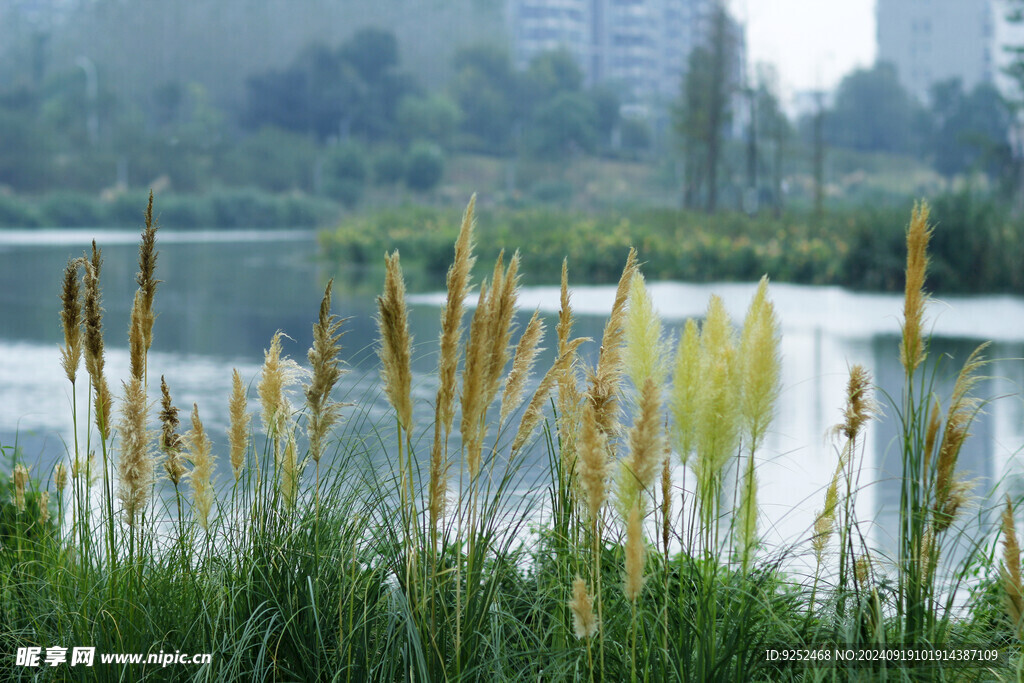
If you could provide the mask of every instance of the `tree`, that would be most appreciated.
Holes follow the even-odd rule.
[[[539,156],[553,156],[580,153],[590,153],[595,150],[597,139],[597,114],[593,101],[581,92],[561,92],[537,107],[531,120],[530,139],[532,151]]]
[[[1016,90],[1010,100],[1013,131],[1011,152],[1012,156],[1012,176],[1008,184],[1015,199],[1015,211],[1019,214],[1024,212],[1024,45],[1008,45],[1003,48],[1011,55],[1011,62],[1004,72],[1015,82]],[[1007,19],[1011,24],[1024,24],[1024,0],[1007,0],[1010,8]]]
[[[1013,116],[1007,103],[992,84],[980,83],[969,93],[965,93],[959,78],[934,84],[931,90],[932,114],[934,121],[934,132],[931,143],[936,170],[949,178],[957,174],[981,169],[992,175],[999,175],[1004,171],[1009,152],[1009,134]]]
[[[768,144],[768,174],[771,180],[770,189],[771,202],[775,216],[781,215],[783,205],[782,186],[785,157],[789,140],[792,135],[792,126],[781,108],[776,90],[778,85],[777,76],[771,68],[766,65],[759,65],[755,96],[756,118],[756,128],[760,133],[762,144]]]
[[[723,4],[716,4],[712,16],[712,28],[708,45],[695,48],[690,54],[681,99],[675,110],[675,128],[683,147],[685,181],[684,204],[688,207],[695,207],[703,193],[706,211],[713,212],[717,209],[718,195],[718,177],[724,133],[731,118],[730,102],[738,86],[736,77],[739,57],[739,44],[736,26]]]
[[[407,185],[415,191],[426,192],[437,186],[443,176],[444,168],[444,160],[443,153],[437,145],[431,143],[421,142],[416,144],[411,148],[406,165],[405,176]]]
[[[444,147],[451,147],[461,114],[456,104],[444,94],[433,94],[425,97],[414,95],[404,97],[398,105],[397,114],[397,127],[399,135],[403,140],[427,140]]]
[[[844,77],[839,86],[833,108],[826,117],[824,134],[827,143],[833,146],[869,152],[886,152],[903,154],[920,152],[922,145],[921,127],[923,109],[900,84],[895,67],[887,63],[879,63],[870,69],[858,69]]]
[[[499,47],[491,45],[479,45],[458,50],[454,58],[455,75],[452,84],[452,94],[462,114],[462,129],[469,146],[492,152],[507,152],[510,146],[513,123],[517,113],[515,104],[520,86],[507,53]]]

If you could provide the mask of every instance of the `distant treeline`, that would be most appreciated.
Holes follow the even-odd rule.
[[[415,192],[429,192],[442,181],[446,158],[453,150],[502,155],[515,151],[542,159],[593,154],[634,157],[650,146],[651,133],[644,121],[620,119],[620,100],[612,88],[584,88],[582,72],[571,56],[559,51],[538,54],[524,71],[515,69],[507,52],[497,44],[461,48],[454,53],[449,88],[429,90],[401,66],[399,45],[393,32],[366,27],[338,45],[309,44],[287,64],[248,75],[244,100],[236,109],[226,110],[198,83],[158,82],[139,100],[124,99],[104,76],[86,62],[71,70],[54,73],[37,82],[25,78],[0,91],[0,185],[22,194],[56,189],[95,193],[114,187],[144,188],[157,181],[180,192],[199,193],[213,187],[253,187],[272,192],[298,191],[355,206],[368,183],[402,185]]]
[[[223,189],[199,195],[166,193],[158,195],[155,212],[162,225],[172,230],[210,228],[307,228],[321,226],[336,220],[341,211],[341,206],[327,199],[300,195],[276,195],[252,189]],[[106,198],[75,192],[53,192],[34,197],[0,196],[0,228],[140,227],[147,196],[142,191],[129,191]]]

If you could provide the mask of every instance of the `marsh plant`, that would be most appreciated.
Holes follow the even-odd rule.
[[[975,396],[984,345],[966,360],[943,410],[928,352],[926,279],[929,207],[915,207],[907,233],[906,303],[900,348],[906,381],[894,403],[902,465],[898,545],[892,558],[872,548],[856,508],[865,427],[881,415],[868,371],[852,366],[841,420],[833,432],[837,464],[804,538],[784,549],[767,545],[757,479],[781,393],[780,327],[766,276],[760,281],[742,322],[731,320],[721,299],[712,295],[703,318],[669,330],[654,307],[636,250],[626,252],[613,304],[599,342],[575,336],[568,261],[562,261],[559,321],[550,343],[538,312],[519,328],[520,253],[498,255],[489,276],[474,286],[474,199],[463,214],[446,282],[431,420],[417,409],[405,285],[399,252],[385,255],[385,288],[378,300],[380,391],[394,419],[368,425],[368,406],[378,397],[341,395],[343,320],[331,312],[332,282],[326,283],[305,368],[283,354],[284,331],[272,336],[258,377],[233,372],[229,404],[228,481],[217,481],[214,448],[199,405],[192,404],[185,431],[173,398],[174,377],[157,376],[148,361],[157,315],[157,230],[151,195],[145,215],[129,334],[130,375],[117,386],[105,373],[100,247],[68,261],[61,289],[62,365],[70,385],[72,438],[51,476],[12,462],[0,530],[0,647],[93,645],[101,652],[211,652],[210,664],[157,671],[144,665],[96,667],[99,679],[294,680],[486,680],[685,681],[845,679],[854,672],[834,667],[789,667],[765,659],[767,647],[928,646],[1019,641],[1024,602],[1012,500],[1003,511],[1004,567],[994,588],[1007,608],[986,621],[954,610],[954,596],[993,552],[991,539],[965,540],[956,530],[970,491],[956,460],[981,404]],[[531,449],[548,453],[548,491],[524,495],[523,463]],[[19,670],[6,657],[0,665],[6,678],[63,678],[69,670]],[[857,675],[898,680],[914,672],[883,663]],[[810,556],[816,569],[810,580],[786,573],[793,556]],[[930,673],[953,680],[963,672],[949,661]],[[556,350],[550,367],[535,367],[545,342]],[[1005,662],[988,673],[1013,678]],[[590,364],[580,350],[591,343],[597,347]],[[259,403],[257,418],[249,410],[251,393]]]

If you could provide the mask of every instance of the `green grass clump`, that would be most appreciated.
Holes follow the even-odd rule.
[[[961,679],[976,672],[1012,678],[1020,655],[977,671],[952,661],[925,670],[883,663],[872,669],[786,664],[765,659],[768,648],[943,647],[969,644],[1017,648],[1019,627],[1000,604],[1019,583],[1019,549],[1008,530],[1003,573],[979,575],[993,563],[994,542],[963,539],[952,522],[964,512],[955,461],[979,405],[972,395],[980,357],[969,358],[944,411],[939,410],[924,325],[927,212],[915,212],[909,231],[902,352],[907,381],[895,414],[901,428],[902,484],[897,554],[891,559],[867,544],[856,511],[862,428],[876,416],[867,372],[853,367],[843,422],[836,429],[838,464],[822,510],[793,548],[766,548],[757,497],[758,465],[780,390],[779,327],[764,279],[739,330],[714,296],[704,323],[688,322],[676,350],[654,310],[634,250],[629,251],[595,366],[587,367],[577,351],[588,339],[574,338],[567,265],[563,270],[556,361],[541,376],[532,396],[521,395],[543,330],[535,317],[513,346],[521,253],[501,257],[481,284],[468,328],[463,321],[477,238],[472,201],[459,223],[442,319],[437,391],[430,420],[416,406],[399,254],[387,255],[387,284],[379,303],[383,392],[395,418],[370,425],[369,395],[348,406],[338,397],[340,320],[332,315],[329,283],[315,320],[309,371],[283,356],[275,334],[259,377],[233,376],[230,479],[212,482],[212,451],[196,405],[184,434],[168,381],[148,365],[157,256],[152,204],[147,209],[130,335],[131,377],[111,396],[104,373],[99,251],[69,262],[63,281],[64,369],[72,388],[74,431],[66,464],[29,476],[13,456],[10,477],[0,479],[0,668],[3,679],[395,681],[475,680],[661,681]],[[210,661],[190,664],[97,664],[86,674],[70,667],[18,668],[7,654],[26,647],[96,646],[98,653],[210,653]],[[528,487],[524,465],[538,430],[548,459],[544,492]],[[814,551],[817,567],[811,585],[786,573],[789,558]],[[974,590],[973,612],[958,613],[952,604],[960,587]],[[255,430],[246,405],[255,385],[262,419]],[[296,409],[289,401],[301,384],[306,404]],[[159,419],[145,397],[160,395]],[[76,372],[84,354],[88,375]],[[1012,528],[1012,506],[1002,524]]]

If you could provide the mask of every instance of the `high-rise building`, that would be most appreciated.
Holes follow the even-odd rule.
[[[1001,72],[1010,59],[1004,47],[1022,39],[1021,32],[1006,21],[1009,8],[1005,0],[877,0],[876,16],[877,24],[878,60],[891,63],[895,66],[902,84],[922,102],[927,102],[930,88],[936,83],[958,77],[966,90],[980,83],[994,83],[1004,90],[1009,85]]]
[[[616,86],[625,100],[637,103],[664,103],[678,96],[681,77],[692,49],[708,40],[711,14],[717,0],[510,0],[509,12],[514,56],[518,67],[525,67],[534,55],[550,49],[565,49],[576,58],[588,83],[608,83]]]

